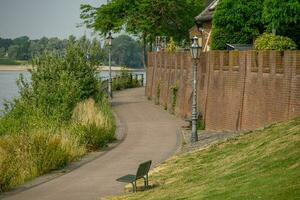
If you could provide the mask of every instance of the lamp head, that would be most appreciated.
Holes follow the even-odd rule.
[[[201,48],[203,47],[199,46],[202,44],[199,45],[199,38],[195,36],[192,39],[191,51],[191,55],[193,59],[198,59],[200,58]]]
[[[112,41],[114,38],[113,39],[112,35],[110,31],[109,34],[107,38],[106,38],[108,46],[112,46]]]

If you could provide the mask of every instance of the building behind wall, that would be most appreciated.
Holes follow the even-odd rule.
[[[196,17],[195,18],[195,23],[196,25],[190,29],[190,37],[196,36],[202,38],[202,41],[203,51],[209,51],[210,49],[211,36],[212,26],[212,22],[213,14],[217,5],[219,1],[220,0],[208,0],[207,3],[207,7]]]

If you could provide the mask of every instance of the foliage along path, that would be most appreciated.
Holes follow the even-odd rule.
[[[113,102],[113,108],[120,121],[120,125],[125,132],[125,139],[120,145],[91,162],[84,165],[77,169],[57,178],[45,183],[3,199],[8,200],[95,200],[105,196],[122,193],[123,192],[124,184],[116,182],[115,179],[129,173],[135,173],[139,163],[151,159],[153,162],[152,167],[171,156],[178,148],[180,143],[180,127],[184,122],[169,114],[153,104],[144,97],[144,88],[131,89],[120,92],[115,95]]]

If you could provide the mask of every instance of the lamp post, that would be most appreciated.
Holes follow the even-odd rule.
[[[112,41],[114,38],[113,39],[112,35],[110,31],[109,34],[107,38],[105,39],[107,39],[107,43],[109,48],[109,75],[108,90],[109,96],[112,100],[113,95],[112,94],[112,78],[111,63],[111,55]]]
[[[199,61],[202,45],[202,44],[199,45],[199,40],[196,36],[192,38],[191,53],[193,64],[193,88],[192,107],[192,127],[191,142],[193,143],[197,141],[198,141],[197,128],[197,121],[198,117],[197,108],[197,69],[198,59]]]

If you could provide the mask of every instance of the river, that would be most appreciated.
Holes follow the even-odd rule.
[[[4,109],[3,108],[3,104],[4,100],[11,100],[15,97],[18,97],[18,88],[16,82],[20,75],[22,73],[26,79],[30,79],[30,73],[29,73],[25,71],[0,71],[0,110]],[[99,71],[99,76],[103,78],[104,77],[108,77],[108,72],[106,71],[101,71],[100,73]],[[146,74],[143,72],[132,72],[135,74]],[[115,76],[117,72],[112,71],[112,76]],[[1,111],[0,113],[1,115]]]

